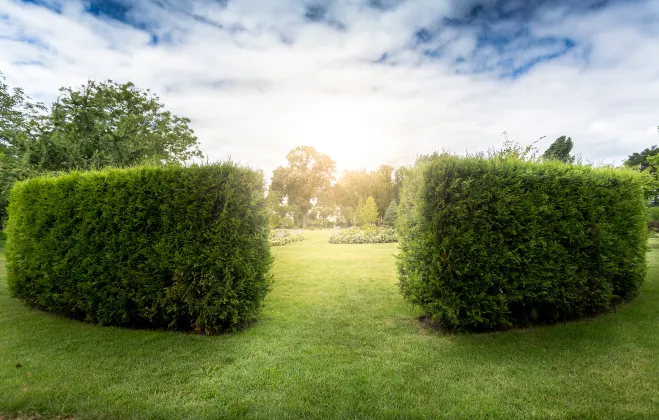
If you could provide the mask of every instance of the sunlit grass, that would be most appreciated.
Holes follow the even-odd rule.
[[[639,298],[615,312],[576,323],[500,333],[475,335],[448,335],[427,329],[418,321],[419,311],[402,300],[396,284],[395,260],[396,244],[358,245],[329,245],[329,231],[308,231],[306,240],[275,248],[274,283],[257,323],[240,333],[213,337],[93,326],[32,310],[8,296],[4,276],[4,257],[0,256],[0,414],[72,415],[81,418],[220,418],[224,417],[277,418],[293,417],[450,418],[496,417],[503,418],[659,418],[659,239],[651,239],[650,268],[647,282]]]

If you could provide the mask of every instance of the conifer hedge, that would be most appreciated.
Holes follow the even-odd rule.
[[[55,177],[40,177],[17,183],[12,191],[9,209],[7,253],[8,282],[12,294],[39,308],[98,324],[192,330],[209,334],[236,328],[253,318],[269,287],[269,268],[271,264],[262,173],[230,163],[185,167],[143,167],[92,172],[76,172]]]
[[[646,272],[645,258],[647,237],[646,214],[641,177],[632,171],[569,165],[554,162],[536,163],[500,158],[459,157],[444,155],[418,164],[406,181],[399,210],[398,233],[401,252],[398,259],[400,286],[405,297],[423,308],[433,320],[450,329],[478,331],[555,322],[577,318],[607,310],[638,293]]]

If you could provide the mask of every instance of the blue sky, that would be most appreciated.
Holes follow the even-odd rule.
[[[633,152],[659,142],[659,0],[326,0],[304,1],[282,0],[85,0],[0,0],[0,68],[10,84],[21,86],[33,97],[48,102],[56,99],[58,87],[82,84],[87,78],[132,81],[157,93],[171,111],[190,118],[204,150],[212,160],[228,157],[269,171],[283,162],[287,151],[298,144],[309,144],[335,158],[341,169],[408,164],[418,154],[445,149],[461,153],[483,151],[502,144],[504,131],[524,145],[546,135],[538,144],[541,151],[555,138],[566,133],[575,140],[575,151],[591,162],[617,163]]]

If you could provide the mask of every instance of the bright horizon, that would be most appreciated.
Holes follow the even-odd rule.
[[[56,98],[59,86],[78,86],[88,79],[130,81],[159,95],[168,110],[191,119],[202,150],[212,160],[232,159],[263,170],[267,178],[275,167],[286,164],[286,154],[297,145],[311,145],[337,162],[337,175],[348,169],[374,169],[383,163],[396,167],[411,163],[416,155],[444,149],[458,153],[483,151],[503,145],[503,132],[525,146],[546,135],[537,145],[541,153],[557,136],[570,135],[575,143],[574,153],[593,163],[619,163],[628,155],[658,142],[656,105],[659,94],[659,1],[533,1],[382,0],[297,2],[242,0],[187,2],[174,0],[162,1],[0,0],[0,68],[10,85],[22,87],[31,96],[48,104]]]

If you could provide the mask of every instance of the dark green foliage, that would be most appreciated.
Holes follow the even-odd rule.
[[[40,177],[18,183],[12,190],[9,210],[7,254],[8,281],[12,293],[32,305],[77,319],[108,325],[160,327],[213,333],[236,328],[253,318],[269,287],[270,256],[262,174],[229,162],[207,166],[142,167],[81,173],[75,172],[57,177]]]
[[[396,200],[393,200],[388,207],[386,211],[384,216],[383,223],[385,226],[394,227],[396,224],[397,217],[398,211],[398,206],[396,202]]]
[[[541,164],[510,159],[461,158],[444,155],[418,165],[408,177],[399,209],[398,233],[401,252],[398,263],[401,289],[406,298],[419,305],[438,323],[455,330],[483,330],[555,322],[576,318],[610,309],[617,303],[636,294],[644,278],[647,231],[642,177],[637,172],[607,168],[596,169],[551,162]]]
[[[576,157],[569,155],[574,145],[573,141],[570,137],[562,136],[557,138],[544,153],[542,156],[543,159],[548,160],[556,160],[565,163],[574,163]]]
[[[634,153],[628,156],[628,159],[623,163],[629,167],[637,168],[641,171],[647,170],[656,178],[657,170],[657,166],[647,159],[659,155],[659,149],[655,144],[650,147],[643,150],[639,153],[639,152]]]

